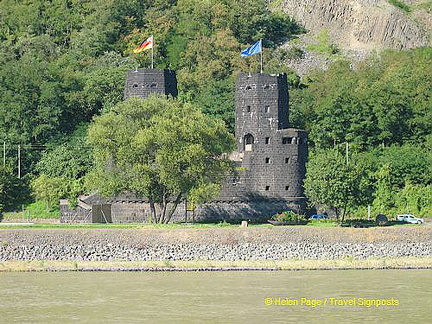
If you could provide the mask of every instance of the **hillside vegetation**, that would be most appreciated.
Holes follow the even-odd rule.
[[[431,199],[431,88],[431,47],[399,52],[386,52],[371,58],[356,70],[351,69],[348,62],[337,60],[328,71],[317,71],[302,79],[283,62],[291,53],[279,46],[306,30],[284,13],[269,11],[264,0],[207,0],[88,1],[84,0],[21,1],[3,0],[0,4],[0,141],[5,143],[6,159],[0,177],[0,207],[6,210],[19,209],[33,199],[44,200],[50,208],[56,208],[58,198],[73,198],[86,191],[84,179],[93,166],[92,152],[86,141],[87,126],[94,116],[106,113],[123,99],[125,71],[131,68],[150,66],[150,52],[134,55],[132,50],[142,41],[151,35],[155,37],[155,67],[177,69],[180,101],[195,103],[209,116],[223,120],[232,132],[234,124],[234,81],[238,71],[258,71],[259,58],[255,56],[245,59],[240,58],[240,51],[260,38],[264,40],[265,73],[288,72],[291,89],[291,124],[308,130],[312,151],[311,162],[327,150],[345,151],[345,142],[349,143],[351,159],[364,161],[360,181],[368,190],[357,191],[352,210],[371,202],[378,210],[409,210],[423,214],[430,213]],[[21,179],[16,179],[18,172],[18,144],[21,157]]]

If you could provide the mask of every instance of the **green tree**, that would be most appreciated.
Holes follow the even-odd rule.
[[[37,178],[31,181],[31,186],[33,194],[36,199],[44,201],[46,204],[47,210],[50,211],[58,209],[59,204],[59,200],[63,198],[68,198],[69,190],[71,185],[69,179],[64,177],[49,177],[43,173]]]
[[[19,179],[7,168],[0,167],[0,215],[2,211],[10,211],[20,209],[22,204],[28,203],[30,199],[30,192],[28,182],[28,178],[26,177]]]
[[[358,151],[367,151],[380,145],[389,146],[394,144],[401,145],[408,142],[422,143],[430,132],[432,119],[430,79],[432,78],[432,70],[429,63],[432,57],[432,49],[428,47],[403,52],[386,51],[377,56],[373,56],[354,70],[347,61],[337,61],[331,65],[327,71],[318,71],[314,72],[304,79],[305,88],[293,92],[292,110],[296,113],[301,113],[305,120],[299,122],[310,133],[309,137],[311,144],[319,148],[330,148],[338,144],[347,142]]]
[[[361,195],[361,191],[365,186],[362,180],[365,176],[365,171],[363,167],[352,162],[348,164],[342,154],[335,150],[326,150],[320,151],[312,155],[307,165],[307,171],[304,185],[307,196],[309,200],[312,204],[323,204],[335,209],[337,217],[343,221],[346,214],[349,209],[357,206],[368,198]]]
[[[199,109],[190,104],[184,103],[174,99],[168,99],[155,96],[144,99],[132,98],[115,106],[110,112],[96,118],[89,129],[89,142],[95,153],[95,168],[88,178],[88,183],[101,194],[110,195],[128,191],[148,198],[152,213],[153,221],[160,223],[167,223],[181,200],[186,198],[201,202],[209,192],[215,193],[215,186],[219,186],[232,166],[226,158],[222,158],[222,154],[231,151],[234,146],[233,136],[229,134],[222,122],[208,117],[201,113]]]

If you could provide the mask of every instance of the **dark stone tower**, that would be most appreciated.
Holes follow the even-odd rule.
[[[305,164],[307,156],[307,132],[298,129],[288,128],[288,93],[287,78],[285,74],[273,75],[258,73],[251,74],[240,73],[237,80],[235,101],[236,111],[236,137],[241,167],[239,172],[240,182],[251,195],[256,197],[290,200],[304,199],[302,183],[305,175]]]
[[[124,99],[131,97],[140,97],[145,98],[153,93],[174,96],[172,97],[177,97],[177,83],[175,71],[167,69],[132,69],[127,71],[124,94]]]

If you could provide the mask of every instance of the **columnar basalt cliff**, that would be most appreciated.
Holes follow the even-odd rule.
[[[431,45],[430,33],[432,28],[431,19],[431,14],[424,10],[414,8],[409,14],[385,0],[305,0],[301,1],[287,0],[273,1],[273,7],[278,10],[282,10],[312,32],[317,33],[324,28],[328,29],[331,39],[343,48],[352,49],[376,50],[388,48],[399,49],[407,49]],[[404,1],[411,4],[418,1]]]
[[[304,196],[302,184],[305,174],[305,166],[307,155],[307,133],[299,129],[289,128],[288,118],[289,114],[287,78],[285,74],[273,75],[258,73],[251,74],[240,73],[237,80],[235,104],[236,110],[236,129],[237,151],[229,155],[237,166],[235,174],[227,179],[218,198],[214,201],[198,206],[193,210],[188,210],[185,202],[178,207],[171,221],[180,221],[192,218],[196,221],[216,221],[220,220],[233,221],[247,220],[264,221],[275,213],[290,209],[304,212],[306,199]],[[61,222],[139,222],[148,221],[151,215],[149,203],[145,198],[128,195],[106,198],[95,195],[79,197],[78,209],[69,210],[66,200],[61,202]],[[144,99],[153,93],[176,96],[177,88],[175,72],[171,70],[156,70],[139,69],[128,71],[125,86],[124,98],[139,97]]]

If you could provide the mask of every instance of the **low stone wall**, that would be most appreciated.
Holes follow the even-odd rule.
[[[243,220],[248,220],[254,222],[265,222],[273,215],[288,210],[292,210],[300,212],[305,210],[305,201],[304,197],[288,199],[261,199],[246,201],[215,201],[197,206],[194,211],[186,211],[185,203],[181,202],[177,207],[175,212],[171,219],[171,222],[189,221],[193,220],[200,222],[216,222],[220,221],[235,222],[240,222]],[[79,206],[74,209],[70,209],[66,200],[61,201],[60,206],[60,222],[65,223],[95,223],[99,222],[128,223],[143,223],[150,222],[151,216],[151,211],[149,203],[143,202],[135,202],[131,200],[124,199],[124,200],[113,200],[87,201],[89,208],[87,210]],[[96,216],[93,210],[100,208],[100,204],[104,204],[104,206],[110,210],[103,215],[109,215],[107,222],[102,215]],[[168,210],[171,206],[172,205],[168,205]]]
[[[0,261],[13,260],[143,260],[221,260],[227,261],[246,260],[322,259],[338,259],[350,257],[362,259],[374,257],[432,257],[432,229],[428,227],[354,229],[350,228],[248,228],[212,229],[189,229],[157,230],[153,229],[72,230],[64,229],[50,230],[24,229],[16,230],[0,230]]]

